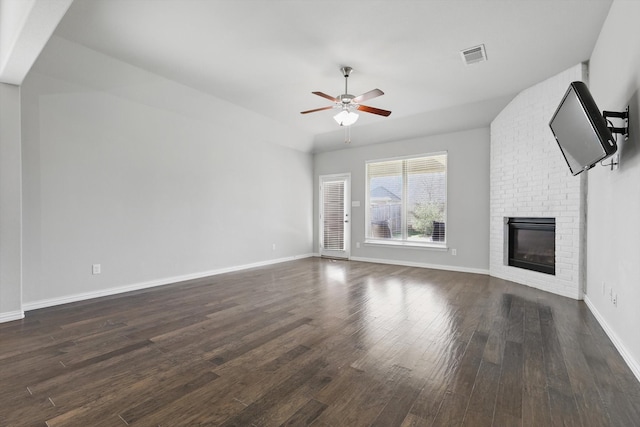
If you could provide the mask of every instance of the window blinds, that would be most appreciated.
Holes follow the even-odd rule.
[[[323,185],[323,248],[329,250],[344,250],[344,229],[345,223],[344,212],[345,194],[344,181],[336,181],[334,182],[324,182]]]

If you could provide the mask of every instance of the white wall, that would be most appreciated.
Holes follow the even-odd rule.
[[[584,223],[584,203],[586,195],[586,174],[574,177],[570,172],[548,125],[549,121],[571,82],[584,80],[583,66],[579,64],[523,91],[495,118],[491,125],[491,178],[490,275],[576,299],[582,299]],[[556,219],[556,275],[551,275],[510,266],[505,263],[505,217],[550,217]]]
[[[250,112],[60,38],[52,38],[22,86],[24,213],[24,307],[28,309],[129,289],[154,285],[245,266],[308,255],[312,250],[312,155],[277,144],[305,144],[304,136]],[[91,275],[91,265],[100,262],[103,274]]]
[[[640,199],[640,70],[640,27],[637,22],[640,15],[640,2],[615,0],[613,4],[590,59],[590,88],[596,102],[601,110],[622,111],[629,105],[631,129],[630,140],[619,143],[620,167],[613,172],[607,168],[597,167],[589,171],[587,255],[587,278],[585,299],[636,374],[640,379],[640,336],[637,329],[640,324]],[[610,290],[617,295],[617,306],[614,306],[609,295]]]
[[[318,229],[318,176],[337,173],[351,173],[352,201],[360,201],[360,207],[351,207],[351,258],[356,259],[466,271],[487,274],[488,268],[489,179],[489,128],[472,130],[374,145],[349,148],[316,154],[314,160],[315,185],[314,190],[314,249],[319,252]],[[447,247],[457,249],[457,255],[453,256],[450,250],[445,251],[436,249],[364,245],[365,231],[365,161],[430,153],[448,151],[448,167],[447,190],[448,195],[447,218]],[[357,242],[361,242],[361,248],[356,247]]]
[[[18,86],[0,83],[0,322],[18,319],[24,317],[21,302],[21,163],[20,140],[20,90]]]

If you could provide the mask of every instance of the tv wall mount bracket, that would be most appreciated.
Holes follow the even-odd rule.
[[[612,126],[607,126],[612,134],[622,134],[625,140],[628,140],[629,134],[629,107],[628,105],[624,112],[607,111],[603,111],[602,115],[607,122]],[[624,122],[624,127],[614,127],[609,119],[613,118],[622,119]],[[616,158],[615,160],[612,158],[611,162],[606,164],[601,163],[602,166],[609,166],[611,171],[615,169],[613,168],[619,164],[618,158],[616,153]]]
[[[603,111],[602,115],[608,123],[612,123],[608,118],[613,118],[622,119],[624,122],[624,127],[617,127],[609,126],[610,133],[622,134],[627,141],[629,134],[629,106],[627,106],[626,110],[622,112],[610,111]]]

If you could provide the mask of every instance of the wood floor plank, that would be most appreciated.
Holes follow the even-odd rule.
[[[52,425],[93,425],[104,418],[114,416],[120,410],[129,406],[130,402],[137,399],[143,401],[162,390],[161,384],[169,380],[171,384],[187,374],[184,369],[177,368],[173,363],[151,348],[145,347],[135,351],[125,354],[110,362],[107,366],[95,365],[68,374],[37,385],[35,395],[43,395],[51,397],[56,404],[56,415],[46,420]],[[86,390],[78,390],[68,385],[77,383],[78,379],[90,382],[92,387]],[[118,388],[114,388],[112,384],[118,384]]]
[[[511,307],[509,313],[507,334],[506,339],[511,342],[522,343],[524,339],[524,324],[525,310],[524,301],[519,297],[514,297],[512,300]]]
[[[212,372],[204,372],[192,380],[177,386],[163,393],[154,393],[153,398],[148,399],[134,406],[119,414],[119,415],[126,423],[132,423],[145,416],[155,411],[168,403],[172,402],[178,398],[208,384],[220,377]]]
[[[636,427],[640,426],[640,411],[638,407],[638,402],[631,397],[621,392],[617,391],[605,390],[607,391],[601,391],[600,393],[605,405],[609,410],[611,426],[621,427],[623,426]]]
[[[525,383],[523,391],[522,402],[522,427],[536,427],[551,426],[551,411],[549,405],[549,397],[546,388],[534,385],[530,385]]]
[[[313,396],[316,392],[326,387],[334,378],[330,375],[330,370],[328,362],[324,367],[320,369],[310,378],[291,392],[286,400],[282,400],[277,404],[273,405],[262,413],[254,420],[254,424],[259,425],[272,425],[274,426],[283,424],[306,405],[309,398]],[[315,420],[324,410],[317,413],[313,419]]]
[[[182,426],[229,425],[397,426],[636,426],[640,427],[640,384],[585,304],[485,275],[359,262],[308,258],[28,312],[25,319],[0,325],[0,426]]]
[[[410,411],[410,415],[414,416],[414,422],[426,422],[430,425],[433,423],[441,407],[454,376],[454,374],[466,349],[467,343],[461,341],[457,341],[442,351],[435,351],[432,353],[425,353],[424,357],[423,364],[430,367],[433,373],[427,380]]]
[[[547,389],[549,397],[551,415],[550,415],[552,426],[561,426],[565,427],[580,426],[581,424],[576,402],[573,394],[567,395],[561,390],[557,390],[551,387]]]
[[[428,427],[432,425],[430,421],[419,417],[411,413],[409,413],[405,418],[402,424],[401,423],[401,427]]]
[[[282,427],[305,426],[311,425],[316,419],[327,407],[327,405],[311,398],[309,401],[281,425]]]
[[[546,392],[547,382],[546,371],[544,361],[540,323],[537,303],[528,301],[525,305],[525,327],[523,347],[523,369],[522,418],[523,427],[547,426],[551,425],[548,393]]]
[[[597,344],[599,352],[602,354],[614,377],[619,389],[628,395],[633,396],[635,401],[640,402],[640,382],[637,381],[631,370],[622,357],[613,346],[609,345]]]
[[[209,360],[216,365],[221,365],[230,360],[240,356],[276,338],[301,326],[309,323],[312,319],[304,317],[304,318],[295,320],[265,334],[261,334],[261,336],[251,340],[239,346],[235,346],[217,354],[211,358]]]
[[[496,403],[496,398],[500,381],[501,366],[495,364],[482,359],[478,372],[466,412],[463,425],[468,426],[492,426]]]
[[[259,420],[268,409],[278,404],[279,399],[283,398],[287,399],[292,392],[314,376],[319,370],[326,366],[326,360],[318,359],[296,372],[290,377],[261,398],[253,402],[235,416],[222,423],[220,427],[231,427],[236,426],[241,427],[253,424],[255,420]]]
[[[609,414],[598,392],[598,387],[594,378],[591,374],[591,368],[584,353],[580,350],[580,346],[568,345],[564,345],[564,354],[568,373],[572,386],[573,391],[581,421],[584,426],[593,426],[610,425],[610,421]],[[587,340],[590,338],[581,334],[581,340]]]
[[[440,408],[433,424],[435,426],[459,426],[463,423],[468,403],[468,396],[458,394],[451,392],[447,392],[441,404]]]
[[[408,423],[412,425],[427,424],[431,426],[436,417],[447,392],[447,383],[428,379],[413,403],[407,416],[403,422],[403,426]]]
[[[517,342],[507,341],[505,348],[505,352],[496,403],[495,414],[497,425],[503,425],[503,422],[497,420],[510,420],[509,423],[522,424],[523,368],[524,355],[523,354],[522,344]]]
[[[569,396],[573,394],[560,342],[559,342],[552,312],[552,309],[548,306],[540,306],[539,311],[541,330],[542,345],[546,374],[546,378],[548,386],[565,396]]]
[[[393,392],[401,382],[405,381],[410,376],[410,371],[397,365],[380,372],[372,373],[365,372],[363,377],[350,396],[344,396],[341,402],[336,402],[332,405],[318,417],[318,421],[331,425],[367,426],[371,425],[390,400]]]
[[[234,363],[224,364],[222,370],[216,369],[221,375],[221,379],[216,381],[214,389],[206,390],[199,390],[186,397],[181,397],[157,412],[139,420],[140,425],[154,425],[160,423],[178,423],[187,420],[196,420],[200,423],[205,421],[212,424],[219,424],[236,415],[245,408],[272,390],[290,377],[292,372],[298,371],[323,356],[325,348],[329,354],[335,349],[331,346],[318,346],[319,351],[311,352],[309,347],[300,345],[282,353],[274,359],[269,359],[264,363],[247,368],[240,366],[233,370],[223,369]],[[201,409],[190,403],[194,401],[203,400],[208,401],[208,405]],[[177,408],[183,410],[186,402],[188,409],[184,416]]]
[[[422,389],[425,381],[422,377],[412,375],[410,372],[407,376],[399,380],[389,400],[370,426],[375,427],[388,427],[401,426],[406,417]]]
[[[484,351],[484,348],[487,342],[487,335],[480,333],[475,333],[469,342],[457,370],[454,375],[454,379],[450,388],[450,391],[466,397],[470,396],[472,391]]]

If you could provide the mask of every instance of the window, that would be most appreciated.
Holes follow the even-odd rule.
[[[437,153],[416,157],[366,162],[367,185],[366,242],[373,243],[425,246],[444,246],[446,239],[445,227],[447,206],[446,201],[447,153]]]

